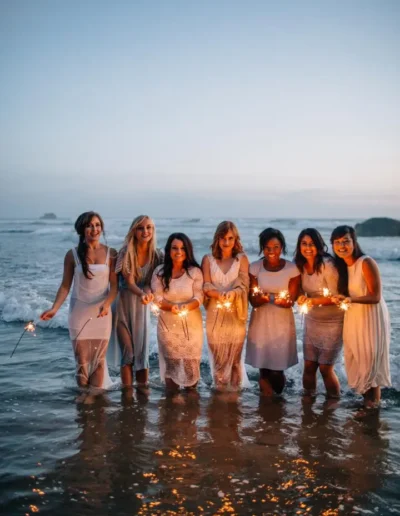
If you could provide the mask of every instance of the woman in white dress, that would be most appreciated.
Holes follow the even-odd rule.
[[[364,397],[364,403],[366,407],[375,407],[380,403],[381,387],[387,387],[391,385],[389,362],[390,324],[388,309],[382,295],[382,290],[379,270],[375,261],[363,253],[358,243],[355,231],[352,227],[345,225],[337,227],[332,233],[331,240],[339,274],[339,289],[340,295],[334,297],[335,301],[345,309],[343,339],[345,364],[349,385]]]
[[[69,332],[74,352],[76,363],[76,377],[79,387],[106,387],[106,382],[109,378],[106,360],[106,354],[111,331],[112,320],[110,306],[117,294],[118,285],[114,268],[115,264],[116,251],[100,243],[100,238],[104,230],[104,222],[98,213],[90,211],[79,216],[75,224],[75,229],[79,236],[79,246],[68,251],[65,257],[63,278],[52,307],[41,314],[40,319],[49,320],[53,318],[67,297],[73,282],[69,313]]]
[[[328,396],[337,397],[340,393],[340,384],[334,370],[334,365],[340,355],[342,347],[343,320],[344,314],[331,298],[338,293],[338,281],[339,275],[332,257],[328,254],[326,245],[320,233],[315,228],[308,228],[301,231],[298,238],[294,260],[301,273],[301,286],[303,294],[296,301],[307,310],[304,315],[303,348],[304,361],[303,384],[305,394],[314,394],[316,390],[316,374],[319,369],[323,379]]]
[[[228,387],[235,389],[241,387],[245,373],[241,359],[246,330],[246,323],[248,310],[249,264],[247,257],[244,253],[237,227],[231,221],[224,221],[219,224],[216,230],[211,247],[212,253],[203,257],[202,268],[204,279],[205,306],[207,310],[206,325],[207,339],[211,357],[211,368],[216,388],[221,389]]]
[[[123,246],[119,252],[115,269],[119,276],[119,294],[117,300],[116,317],[115,322],[119,347],[121,352],[121,376],[122,384],[126,387],[131,387],[133,382],[133,367],[136,372],[136,381],[138,385],[145,385],[148,381],[150,330],[150,313],[148,305],[153,299],[150,286],[152,275],[155,269],[163,260],[163,253],[156,248],[156,232],[154,224],[151,218],[145,215],[140,215],[133,220]]]
[[[278,229],[266,228],[259,236],[260,253],[265,256],[261,259],[254,262],[250,265],[250,302],[253,306],[247,338],[246,363],[260,370],[259,384],[261,393],[270,396],[275,392],[281,394],[286,381],[284,371],[298,363],[295,324],[292,306],[298,296],[300,281],[300,273],[295,264],[281,258],[281,253],[286,254],[286,243],[283,235]]]
[[[168,239],[165,249],[165,262],[154,270],[151,284],[156,302],[160,308],[157,330],[161,380],[165,381],[167,389],[175,391],[180,387],[195,387],[200,378],[200,365],[203,341],[203,328],[200,307],[203,302],[203,277],[200,267],[194,258],[192,242],[184,233],[172,233]]]

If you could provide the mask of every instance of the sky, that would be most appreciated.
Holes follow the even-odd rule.
[[[155,217],[207,216],[234,217],[351,217],[390,216],[400,219],[400,3],[396,0],[256,1],[95,0],[1,0],[0,13],[0,217],[35,217],[51,210],[60,216],[73,216],[93,208],[105,216],[132,217],[144,211]]]

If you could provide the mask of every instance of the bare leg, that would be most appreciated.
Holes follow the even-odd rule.
[[[304,364],[303,379],[303,387],[306,392],[306,394],[310,395],[314,395],[316,390],[316,373],[318,369],[318,365],[316,362],[305,360]]]
[[[283,371],[276,371],[268,370],[268,378],[271,385],[276,394],[281,394],[284,388],[286,381],[286,379]]]
[[[118,338],[123,347],[123,350],[132,350],[132,344],[131,337],[125,325],[120,322],[117,326],[117,330]],[[132,386],[133,382],[133,377],[132,364],[128,364],[121,367],[120,371],[121,375],[121,380],[124,387]],[[122,351],[122,352],[124,356],[124,351]]]
[[[328,397],[340,397],[340,386],[339,381],[335,373],[333,365],[324,365],[320,364],[319,368],[324,382]]]
[[[372,387],[367,391],[363,394],[364,400],[364,406],[367,408],[374,408],[378,407],[380,402],[381,396],[381,388],[379,387]]]
[[[90,377],[90,385],[94,387],[101,388],[103,384],[104,374],[104,361],[101,361],[96,369]]]
[[[179,391],[179,385],[176,384],[172,379],[167,377],[166,379],[165,377],[166,386],[166,390],[170,393],[175,393]]]
[[[146,385],[148,382],[148,369],[144,369],[136,371],[136,382],[141,385]]]
[[[234,362],[232,366],[231,375],[231,383],[232,387],[237,388],[241,385],[242,377],[241,363],[240,360],[238,362]]]
[[[261,394],[267,396],[272,396],[273,394],[273,389],[271,384],[269,380],[268,370],[266,369],[260,369],[259,385]]]

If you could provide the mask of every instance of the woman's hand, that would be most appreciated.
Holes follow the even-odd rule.
[[[277,306],[279,306],[283,308],[290,308],[293,306],[293,302],[291,298],[282,298],[278,296],[275,296],[274,303]]]
[[[110,306],[109,303],[104,302],[103,305],[100,306],[99,313],[97,317],[97,318],[104,317],[108,315]]]
[[[144,293],[141,297],[141,303],[144,305],[146,305],[150,303],[154,300],[154,295],[151,293]]]
[[[331,299],[334,304],[338,305],[346,299],[346,296],[339,294],[332,296]]]
[[[236,292],[233,290],[231,290],[224,293],[223,294],[223,301],[221,302],[226,302],[233,303],[236,297]]]
[[[181,310],[180,305],[176,304],[174,305],[172,305],[171,310],[172,313],[176,315],[178,315],[180,311]]]
[[[269,303],[270,301],[270,296],[267,292],[266,294],[262,293],[264,294],[260,295],[259,299],[264,303]]]
[[[56,314],[57,312],[58,311],[53,308],[50,309],[45,311],[40,315],[40,319],[44,321],[46,321],[52,319]]]
[[[307,302],[308,298],[304,295],[300,295],[297,300],[298,305],[300,306]]]

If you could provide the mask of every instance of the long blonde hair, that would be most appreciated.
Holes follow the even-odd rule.
[[[139,225],[147,219],[153,224],[153,234],[151,239],[149,242],[149,261],[152,270],[157,257],[156,254],[156,229],[153,221],[148,215],[138,215],[133,221],[130,227],[127,235],[125,239],[126,250],[122,265],[122,272],[125,274],[130,274],[136,282],[142,279],[140,268],[138,261],[137,243],[136,236],[136,231]]]
[[[217,226],[211,246],[212,254],[214,258],[218,259],[222,259],[222,253],[221,249],[219,245],[219,239],[224,237],[228,232],[228,231],[232,231],[235,238],[235,244],[232,250],[232,257],[236,258],[238,254],[243,253],[243,247],[240,238],[239,232],[236,226],[233,222],[229,221],[223,221]]]

